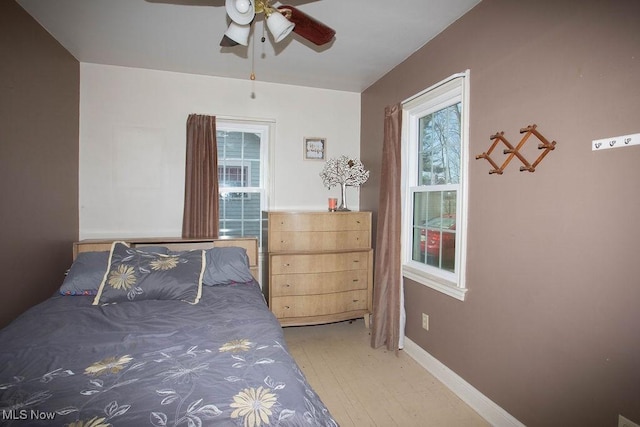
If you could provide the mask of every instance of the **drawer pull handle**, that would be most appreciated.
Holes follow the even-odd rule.
[[[358,279],[353,279],[352,282],[357,282],[360,280]]]
[[[353,302],[355,303],[359,301],[360,300],[354,299]]]
[[[290,309],[290,306],[284,306],[284,309]]]
[[[359,260],[353,260],[354,263],[359,263]]]
[[[286,284],[285,283],[284,287],[288,288],[292,286],[290,284]]]
[[[290,263],[286,263],[284,264],[282,265],[286,267],[290,266]]]

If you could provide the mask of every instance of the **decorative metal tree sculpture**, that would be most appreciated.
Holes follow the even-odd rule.
[[[344,155],[337,158],[333,158],[327,161],[320,175],[322,178],[324,186],[329,189],[340,184],[341,188],[341,202],[337,210],[340,211],[348,211],[346,200],[346,186],[353,186],[358,187],[366,182],[369,177],[369,171],[364,169],[364,166],[359,159],[352,159]]]

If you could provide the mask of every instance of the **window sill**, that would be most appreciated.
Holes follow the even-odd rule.
[[[402,273],[404,277],[421,284],[459,300],[464,301],[467,290],[466,288],[461,288],[454,283],[428,274],[424,272],[406,265],[404,265],[403,268]]]

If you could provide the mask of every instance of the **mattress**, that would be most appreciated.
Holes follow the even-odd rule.
[[[26,312],[0,332],[0,425],[138,426],[242,426],[249,427],[267,425],[292,426],[338,426],[327,408],[309,384],[288,350],[279,324],[266,305],[258,282],[203,286],[198,304],[176,300],[142,300],[92,306],[94,296],[71,296],[55,295]]]

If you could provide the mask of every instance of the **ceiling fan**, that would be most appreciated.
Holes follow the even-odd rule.
[[[272,6],[273,0],[225,0],[225,8],[231,21],[220,43],[224,47],[228,47],[240,45],[247,47],[252,26],[258,14],[263,14],[266,21],[266,25],[272,35],[276,43],[286,38],[292,31],[316,45],[321,46],[330,42],[335,36],[336,31],[293,6],[287,5]]]

